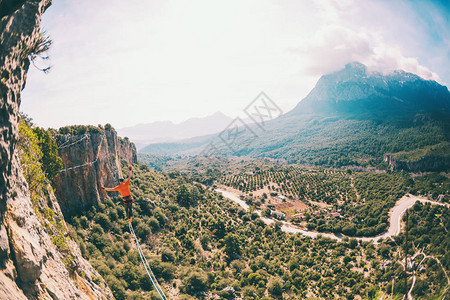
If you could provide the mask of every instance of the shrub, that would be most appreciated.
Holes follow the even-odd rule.
[[[99,213],[94,217],[94,221],[101,226],[102,226],[103,229],[107,230],[110,228],[111,222],[108,216],[104,213]]]
[[[175,252],[167,248],[163,248],[161,251],[161,258],[162,262],[172,262],[174,261],[176,257]]]
[[[253,286],[245,286],[242,290],[242,295],[244,299],[258,299],[258,294],[256,288]]]
[[[267,288],[270,294],[274,295],[275,296],[281,296],[282,294],[282,285],[280,281],[276,279],[272,279],[268,284]]]
[[[152,231],[156,231],[160,228],[160,224],[158,220],[159,219],[157,219],[153,216],[148,219],[148,225],[154,230]]]
[[[21,118],[19,125],[19,135],[18,144],[20,151],[19,156],[24,176],[29,186],[29,189],[32,195],[40,194],[45,184],[46,180],[45,174],[42,170],[42,159],[43,155],[42,150],[39,146],[39,141],[38,137],[31,128],[27,126]]]
[[[207,276],[198,272],[192,272],[183,278],[182,283],[182,290],[187,293],[192,295],[199,292],[205,291],[207,288]]]

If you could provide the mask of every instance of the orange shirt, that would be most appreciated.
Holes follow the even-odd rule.
[[[130,181],[128,178],[128,180],[123,183],[124,184],[119,184],[119,185],[111,189],[113,191],[117,191],[122,195],[120,196],[125,197],[130,196],[131,192],[130,193],[129,183],[130,185]]]

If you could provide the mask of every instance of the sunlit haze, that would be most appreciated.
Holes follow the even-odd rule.
[[[101,124],[110,123],[117,128],[165,120],[179,122],[192,117],[206,116],[220,111],[231,117],[241,116],[244,107],[263,91],[285,111],[292,109],[313,87],[320,75],[338,70],[350,61],[359,61],[378,71],[389,72],[395,69],[403,69],[446,85],[450,84],[450,11],[437,1],[272,1],[266,0],[244,1],[181,1],[55,0],[43,17],[43,27],[54,42],[49,53],[52,70],[48,75],[31,66],[22,99],[21,109],[42,127],[58,127],[74,124]],[[49,62],[37,61],[37,65],[44,66]]]

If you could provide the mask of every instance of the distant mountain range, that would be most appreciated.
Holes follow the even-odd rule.
[[[446,169],[450,167],[450,93],[447,88],[434,81],[425,80],[415,74],[399,71],[386,75],[375,72],[369,72],[362,63],[350,63],[338,72],[322,76],[313,89],[294,109],[278,118],[265,123],[263,130],[256,125],[242,127],[242,131],[232,139],[224,140],[224,135],[211,135],[189,139],[174,143],[161,143],[148,145],[141,151],[158,154],[187,154],[191,155],[213,153],[204,150],[213,147],[214,153],[219,154],[282,159],[290,163],[330,166],[365,165],[379,166],[388,164],[393,168],[402,166],[413,171]]]
[[[217,112],[211,115],[201,118],[192,118],[177,124],[170,121],[165,121],[142,124],[117,130],[120,136],[125,136],[135,143],[138,148],[141,148],[151,143],[155,143],[170,142],[188,138],[216,133],[226,127],[233,119],[220,112]]]

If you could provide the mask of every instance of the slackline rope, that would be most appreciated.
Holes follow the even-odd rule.
[[[87,139],[87,135],[85,134],[82,138],[70,144],[66,145],[70,140],[70,139],[65,142],[60,146],[57,148],[60,149],[64,148],[69,147],[85,139],[86,137]]]
[[[72,167],[63,169],[59,171],[59,173],[68,171],[74,169],[79,168],[85,166],[92,165],[96,162],[98,161],[99,154],[102,144],[103,140],[105,137],[104,135],[101,140],[98,147],[96,156],[94,160],[90,162]],[[60,149],[65,148],[79,142],[88,136],[86,134],[83,138],[73,143],[63,147],[57,148]]]
[[[139,243],[132,226],[131,222],[129,222],[129,226],[130,232],[134,237],[138,251],[140,255],[141,260],[147,273],[147,274],[151,281],[154,287],[158,293],[162,300],[167,300],[167,299],[154,274],[149,266],[144,254],[143,253]]]

